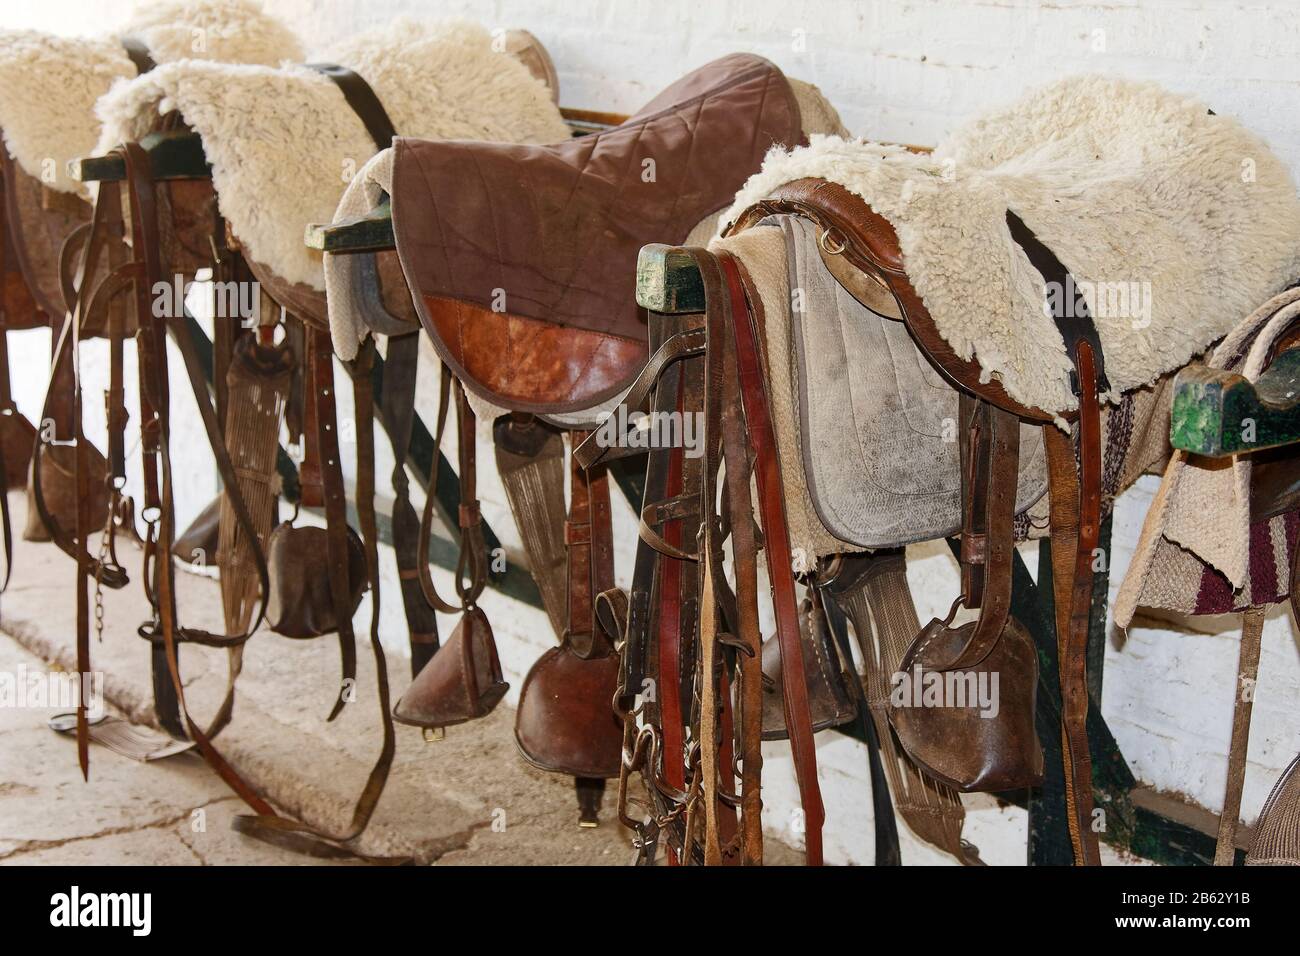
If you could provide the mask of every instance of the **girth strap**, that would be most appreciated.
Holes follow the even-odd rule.
[[[397,133],[382,104],[372,88],[360,75],[348,68],[337,64],[314,63],[305,65],[309,69],[315,70],[333,81],[344,97],[347,103],[361,121],[379,150],[388,149]]]

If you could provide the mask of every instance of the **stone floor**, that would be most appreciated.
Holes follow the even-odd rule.
[[[250,864],[303,862],[301,858],[232,832],[228,822],[243,806],[194,752],[144,764],[92,744],[89,783],[80,778],[74,741],[47,728],[50,708],[0,706],[0,863],[173,863]],[[519,758],[513,738],[513,711],[503,705],[486,719],[449,729],[445,741],[426,743],[416,728],[397,726],[398,748],[393,771],[361,848],[377,855],[413,855],[419,862],[445,864],[560,864],[625,865],[634,856],[628,833],[616,822],[611,789],[597,829],[579,829],[571,780],[535,770]],[[373,662],[368,643],[359,649],[358,697],[333,724],[324,721],[338,676],[338,650],[334,640],[300,642],[260,633],[247,645],[233,722],[217,739],[221,751],[270,802],[297,818],[337,833],[345,827],[381,744]],[[19,555],[0,613],[0,673],[46,668],[75,670],[71,563],[52,546],[18,541]],[[92,644],[93,669],[103,672],[109,709],[141,725],[153,724],[148,654],[134,627],[146,616],[143,594],[132,588],[104,595],[107,626],[102,641]],[[212,713],[225,687],[225,652],[190,647],[181,653],[187,698],[200,723]],[[220,621],[217,583],[191,575],[179,575],[179,603],[191,621]],[[405,662],[389,661],[395,699],[407,682]],[[19,529],[23,522],[21,496],[11,495]]]

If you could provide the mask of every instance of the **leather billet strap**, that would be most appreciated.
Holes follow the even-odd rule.
[[[448,416],[451,396],[454,392],[457,410],[460,501],[458,520],[461,536],[455,586],[460,603],[456,604],[443,599],[434,586],[428,558],[432,536],[432,524],[437,501],[438,468],[432,470],[420,526],[418,571],[421,588],[430,606],[447,614],[471,610],[487,584],[487,551],[476,487],[476,418],[460,384],[444,363],[440,376],[440,394],[434,440],[435,461],[440,450]]]
[[[392,511],[392,529],[394,553],[397,564],[404,609],[408,627],[412,675],[417,674],[439,648],[439,638],[436,615],[432,606],[426,601],[420,584],[419,567],[423,558],[420,552],[420,518],[410,501],[409,482],[406,471],[414,419],[416,376],[420,331],[389,337],[384,366],[380,402],[393,452],[394,466],[391,479],[394,492]]]
[[[342,93],[348,105],[361,121],[378,149],[382,150],[390,147],[397,133],[384,107],[372,88],[360,75],[348,68],[337,64],[314,63],[304,65],[330,79]]]
[[[732,310],[728,297],[709,282],[705,286],[720,297],[721,306],[709,307],[706,316],[704,467],[699,502],[706,515],[701,528],[701,566],[699,572],[701,599],[699,650],[701,676],[700,731],[706,823],[705,862],[716,864],[725,860],[750,865],[762,862],[761,789],[762,679],[758,603],[758,546],[750,493],[752,466],[746,434]],[[734,731],[728,732],[730,696],[722,652],[724,646],[738,650],[740,749],[744,798],[740,805],[742,817],[739,833],[735,828],[733,762],[727,754]],[[729,614],[723,611],[730,593],[723,570],[722,538],[731,535],[737,596]],[[721,513],[715,521],[710,504],[717,500],[717,480],[724,460],[726,464]],[[731,830],[733,837],[722,846],[723,826]]]
[[[4,298],[3,284],[6,280],[5,252],[8,244],[7,225],[4,220],[4,197],[5,183],[0,175],[0,416],[16,416],[20,414],[13,402],[11,390],[8,344],[8,327],[7,306]],[[8,468],[4,453],[4,442],[0,439],[0,480],[4,485],[0,499],[0,533],[2,537],[5,563],[5,573],[0,592],[7,590],[12,570],[13,543],[11,518],[8,501]]]
[[[716,265],[709,269],[707,259],[701,259],[701,271],[705,278],[707,302],[710,287],[726,296],[721,304],[714,298],[710,310],[719,305],[728,310],[734,336],[740,392],[753,454],[764,538],[781,657],[785,715],[805,821],[806,858],[808,865],[822,865],[822,832],[825,816],[817,775],[816,755],[810,716],[789,537],[775,434],[767,399],[760,353],[738,261],[725,253],[715,257]]]
[[[340,687],[327,720],[332,721],[340,714],[348,699],[347,689],[355,685],[357,660],[348,574],[347,523],[347,504],[337,423],[337,404],[332,347],[327,333],[308,326],[306,333],[306,345],[311,364],[311,379],[314,389],[313,398],[326,522],[329,577],[329,588],[334,607],[342,671]]]
[[[1060,685],[1062,698],[1062,739],[1066,789],[1067,819],[1076,865],[1098,865],[1100,860],[1097,832],[1092,829],[1093,802],[1090,754],[1086,726],[1089,698],[1086,673],[1086,654],[1090,626],[1094,552],[1100,540],[1100,489],[1102,458],[1100,443],[1100,412],[1095,385],[1084,378],[1084,394],[1080,397],[1079,464],[1076,470],[1074,445],[1069,436],[1052,424],[1042,426],[1049,476],[1049,502]],[[1087,345],[1080,349],[1081,357],[1091,357]],[[1086,358],[1081,372],[1088,369]]]
[[[1104,358],[1098,333],[1082,293],[1078,291],[1069,270],[1014,212],[1008,209],[1004,217],[1011,236],[1047,284],[1052,284],[1063,291],[1056,302],[1063,307],[1053,312],[1053,318],[1075,370],[1075,380],[1071,383],[1077,397],[1086,386],[1081,377],[1081,347],[1086,344],[1090,352],[1097,392],[1105,394],[1110,388],[1104,369]],[[1066,301],[1065,290],[1073,290],[1074,294]]]
[[[614,588],[612,519],[608,474],[603,467],[588,471],[581,469],[571,454],[570,459],[571,487],[569,513],[565,523],[565,541],[568,564],[565,638],[579,657],[584,659],[605,656],[612,650],[608,640],[604,639],[605,628],[597,626],[595,611],[596,596]],[[575,447],[581,441],[582,433],[574,432],[572,442]]]

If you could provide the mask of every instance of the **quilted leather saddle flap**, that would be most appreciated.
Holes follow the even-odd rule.
[[[635,300],[635,264],[640,247],[649,242],[681,243],[696,225],[726,205],[773,144],[801,140],[799,109],[787,79],[772,63],[753,55],[732,55],[712,62],[675,83],[624,124],[604,132],[546,146],[397,139],[394,153],[393,224],[398,253],[421,319],[443,357],[474,391],[516,408],[544,413],[582,410],[611,397],[627,386],[645,362],[646,325]]]

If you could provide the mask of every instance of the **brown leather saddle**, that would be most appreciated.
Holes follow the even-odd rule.
[[[802,141],[799,109],[788,81],[770,61],[751,55],[731,55],[712,62],[677,81],[621,126],[547,146],[398,139],[393,150],[392,215],[396,249],[421,322],[445,364],[468,391],[514,414],[497,423],[498,461],[516,464],[546,449],[544,416],[570,416],[570,422],[624,392],[646,362],[647,325],[635,301],[635,263],[641,245],[667,236],[682,242],[700,223],[726,205],[773,144]],[[595,825],[592,791],[620,771],[622,727],[609,706],[618,685],[619,658],[613,646],[623,622],[619,613],[595,614],[597,599],[615,603],[608,479],[603,468],[573,471],[573,493],[562,532],[567,560],[556,568],[562,581],[541,591],[565,597],[551,617],[563,627],[560,644],[538,660],[523,684],[515,735],[524,757],[539,767],[576,776],[584,825]],[[537,483],[549,506],[537,509],[505,482],[525,543],[555,539],[558,529],[547,517],[564,514],[563,473],[557,462],[547,470],[539,464]],[[398,706],[418,698],[430,714],[441,712],[429,692],[448,683],[436,656]],[[546,562],[539,546],[528,548],[535,577]]]
[[[737,53],[712,62],[675,82],[625,123],[607,131],[548,146],[397,140],[393,181],[393,226],[398,251],[421,321],[441,356],[471,391],[513,410],[543,414],[584,411],[626,389],[645,361],[646,325],[635,301],[635,263],[640,246],[652,241],[681,242],[705,218],[720,209],[758,166],[770,145],[800,141],[800,114],[788,81],[774,65],[759,57]]]
[[[1063,704],[1062,718],[1069,828],[1077,864],[1100,862],[1092,815],[1091,771],[1085,723],[1089,703],[1084,660],[1091,607],[1092,563],[1100,528],[1101,448],[1099,395],[1108,389],[1098,337],[1082,297],[1053,316],[1074,367],[1072,382],[1080,410],[1028,408],[1010,399],[996,377],[982,382],[979,364],[958,357],[942,338],[907,275],[892,224],[843,187],[823,180],[799,180],[781,187],[739,217],[732,229],[742,229],[777,211],[805,216],[818,225],[822,246],[870,280],[874,291],[887,290],[914,339],[935,367],[962,392],[964,518],[961,553],[963,603],[979,611],[977,620],[959,628],[938,620],[925,627],[904,662],[939,674],[995,668],[1019,672],[1035,666],[1032,643],[1010,613],[1015,480],[1021,419],[1042,423],[1049,468],[1054,575]],[[891,712],[891,718],[911,756],[940,780],[963,789],[1000,789],[1033,784],[1043,769],[1033,725],[1033,694],[1026,699],[1003,698],[1023,716],[1017,725],[994,739],[978,734],[953,762],[953,728],[933,711]],[[1006,217],[1008,233],[1047,282],[1067,283],[1068,270],[1010,209]],[[1059,417],[1078,421],[1079,465],[1070,437],[1050,423]],[[967,725],[985,732],[974,720]]]

